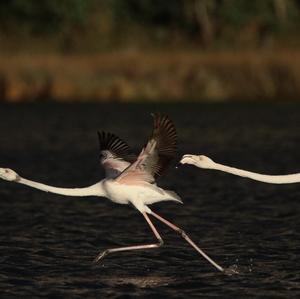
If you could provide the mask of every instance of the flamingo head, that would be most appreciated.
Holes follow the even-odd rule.
[[[11,169],[7,168],[0,168],[0,178],[8,181],[18,181],[20,177],[16,172]]]
[[[213,163],[214,164],[213,160],[203,155],[195,155],[187,154],[183,156],[180,162],[182,164],[190,164],[196,166],[200,168],[207,169],[212,168]]]

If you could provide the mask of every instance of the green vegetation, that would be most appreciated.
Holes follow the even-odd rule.
[[[21,34],[25,27],[32,34],[47,34],[56,33],[68,26],[73,26],[77,24],[83,24],[87,17],[86,13],[87,5],[86,7],[87,1],[81,0],[72,0],[54,1],[48,0],[44,1],[24,0],[14,0],[1,2],[0,7],[0,15],[1,19],[2,33],[17,31]]]
[[[300,0],[102,0],[12,0],[0,2],[0,101],[42,101],[46,100],[67,101],[75,100],[120,101],[198,100],[227,101],[235,99],[240,100],[293,100],[300,99],[300,39],[298,38],[300,29]]]
[[[223,49],[234,48],[256,48],[278,46],[283,42],[292,47],[299,46],[297,37],[300,27],[300,1],[294,0],[173,0],[166,1],[156,0],[47,0],[40,1],[31,0],[0,1],[0,50],[7,50],[12,51],[18,41],[29,41],[31,47],[46,48],[52,50],[76,52],[106,50],[114,48],[162,48],[166,47]],[[24,50],[26,50],[25,42],[23,42]]]

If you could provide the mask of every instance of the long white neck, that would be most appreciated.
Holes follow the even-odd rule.
[[[238,176],[245,177],[258,181],[265,182],[265,183],[282,184],[296,183],[300,182],[300,173],[291,174],[287,175],[269,175],[261,174],[244,170],[224,165],[215,162],[214,161],[210,167],[208,168],[218,170],[236,175]]]
[[[102,183],[100,182],[90,186],[81,188],[63,188],[55,187],[40,183],[36,182],[20,177],[19,176],[17,182],[43,191],[69,196],[105,196],[105,193],[102,187]]]

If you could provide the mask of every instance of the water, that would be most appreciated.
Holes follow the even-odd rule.
[[[1,298],[38,297],[65,298],[201,298],[299,298],[300,294],[300,188],[299,184],[285,185],[268,185],[214,171],[206,171],[187,166],[175,168],[176,162],[161,180],[160,185],[177,191],[184,199],[184,206],[171,202],[152,205],[153,210],[183,228],[202,249],[224,267],[236,270],[239,274],[230,276],[219,273],[178,236],[162,224],[154,222],[165,241],[165,246],[160,249],[111,255],[98,266],[91,264],[94,257],[104,249],[118,246],[148,243],[154,239],[142,216],[129,206],[116,205],[105,199],[89,198],[73,198],[40,192],[21,185],[0,181],[0,284]],[[14,169],[25,177],[58,186],[84,186],[95,182],[103,176],[98,161],[97,129],[110,130],[126,140],[138,151],[151,131],[150,112],[159,111],[169,114],[178,128],[179,144],[178,158],[184,153],[206,154],[219,162],[259,172],[276,173],[300,172],[300,104],[261,104],[199,105],[193,104],[159,105],[76,104],[63,105],[53,104],[7,105],[1,104],[0,109],[0,164]]]

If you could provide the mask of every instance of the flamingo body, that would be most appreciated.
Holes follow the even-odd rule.
[[[171,201],[182,202],[179,197],[176,193],[171,191],[165,190],[161,188],[156,185],[144,182],[144,183],[137,185],[128,185],[120,183],[112,179],[106,179],[100,182],[101,190],[101,195],[107,197],[112,201],[119,204],[127,204],[131,203],[141,212],[145,212],[150,213],[150,209],[146,206],[157,202],[164,201]]]

